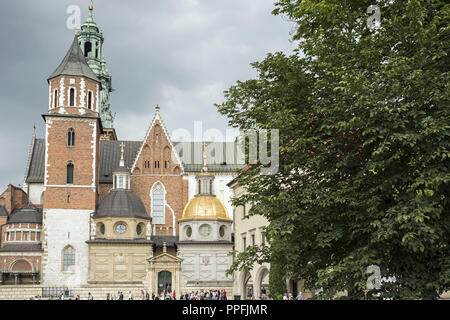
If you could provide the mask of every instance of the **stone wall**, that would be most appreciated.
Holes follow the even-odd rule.
[[[80,295],[81,300],[87,300],[89,293],[91,293],[95,300],[105,300],[108,293],[116,295],[119,290],[124,294],[124,300],[128,300],[128,293],[130,290],[136,300],[140,300],[141,290],[145,290],[143,285],[122,285],[100,286],[89,285],[80,287],[74,289],[74,297],[67,297],[65,298],[74,300],[77,295]],[[45,286],[39,285],[31,285],[29,286],[0,286],[0,300],[27,300],[38,295],[42,296],[42,288]],[[44,300],[51,298],[42,298]]]

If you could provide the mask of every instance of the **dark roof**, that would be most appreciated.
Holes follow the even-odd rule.
[[[42,208],[30,207],[25,207],[21,208],[17,208],[13,210],[13,211],[8,218],[7,222],[8,224],[13,223],[35,223],[42,224]]]
[[[141,141],[117,141],[101,140],[99,146],[100,150],[99,165],[99,169],[100,173],[99,182],[103,184],[113,184],[112,172],[118,166],[120,159],[120,143],[125,143],[124,154],[125,167],[131,168],[137,156],[142,143]],[[30,166],[26,183],[44,183],[45,152],[45,139],[36,139],[31,157]],[[208,156],[207,161],[208,172],[236,172],[236,170],[241,169],[244,165],[239,164],[235,161],[224,165],[215,163],[214,157]],[[193,142],[184,143],[175,142],[174,145],[177,150],[182,144],[191,146],[193,151],[201,155],[201,143]],[[186,172],[200,172],[202,168],[202,164],[183,164]],[[191,163],[200,160],[195,158],[191,152]],[[226,149],[228,153],[232,152],[227,144]],[[232,156],[226,158],[234,158]]]
[[[146,209],[140,198],[136,195],[130,190],[120,189],[111,190],[111,191],[103,197],[98,206],[94,214],[94,218],[109,217],[135,217],[139,218],[150,219],[150,218],[147,214]]]
[[[162,247],[164,242],[166,242],[166,246],[169,247],[174,247],[180,238],[177,236],[152,236],[152,240],[155,244],[156,246],[161,247]]]
[[[29,166],[28,176],[26,180],[27,183],[44,183],[45,154],[45,139],[36,139],[34,143],[33,151],[31,155],[30,168]]]
[[[119,164],[121,152],[120,154],[121,149],[120,144],[123,142],[125,146],[124,147],[124,161],[126,167],[131,168],[136,157],[139,151],[142,142],[137,141],[112,141],[107,140],[103,141],[100,141],[100,164],[99,162],[100,170],[100,183],[113,183],[112,172]]]
[[[130,173],[130,168],[125,166],[119,166],[117,167],[111,171],[114,173]]]
[[[32,251],[43,251],[41,244],[16,244],[12,245],[8,244],[9,245],[5,245],[3,248],[0,248],[0,252],[13,252]]]
[[[100,82],[96,75],[89,66],[79,45],[77,36],[75,36],[71,47],[61,63],[48,79],[49,80],[56,77],[61,75],[74,76],[79,76],[89,78],[96,81]]]
[[[6,217],[4,216],[8,217],[8,212],[4,206],[0,206],[0,217]]]

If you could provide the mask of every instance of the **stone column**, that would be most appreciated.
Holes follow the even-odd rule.
[[[181,269],[178,264],[178,266],[176,268],[177,288],[177,292],[179,297],[181,294],[181,288],[182,278]]]

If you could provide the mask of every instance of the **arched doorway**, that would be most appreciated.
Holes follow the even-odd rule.
[[[245,299],[250,300],[254,295],[254,289],[253,280],[250,273],[248,272],[246,272],[243,278],[243,286],[242,284],[243,292],[243,296],[242,294],[243,299]]]
[[[158,294],[162,294],[160,293],[164,290],[171,292],[172,292],[172,273],[168,271],[160,271],[158,274]]]
[[[255,298],[265,298],[269,293],[269,271],[267,267],[263,266],[258,271],[257,276],[256,274],[255,293]]]
[[[295,279],[292,278],[288,280],[288,284],[287,286],[288,292],[292,294],[294,298],[295,297],[296,297],[298,293],[299,285],[299,281]]]
[[[28,261],[24,259],[18,259],[11,264],[8,271],[2,271],[1,278],[1,283],[9,285],[28,284],[32,284],[36,283],[37,279],[38,271],[34,271],[32,264]]]

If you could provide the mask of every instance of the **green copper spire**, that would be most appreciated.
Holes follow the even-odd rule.
[[[114,118],[110,106],[110,93],[113,91],[112,86],[112,77],[110,76],[106,67],[106,62],[102,50],[104,39],[103,35],[93,18],[93,5],[89,5],[89,18],[81,25],[81,29],[77,34],[79,44],[83,52],[87,62],[92,71],[96,74],[102,85],[102,89],[100,92],[100,115],[102,122],[103,128],[108,129],[114,129]]]

